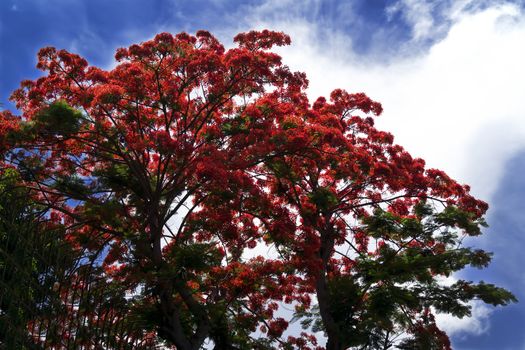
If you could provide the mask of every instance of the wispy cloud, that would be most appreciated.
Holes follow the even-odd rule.
[[[525,108],[522,103],[525,99],[525,90],[520,86],[525,77],[525,47],[519,43],[525,42],[525,16],[517,6],[507,4],[472,10],[466,2],[462,7],[451,7],[449,16],[453,22],[445,37],[415,57],[398,56],[387,63],[354,53],[349,44],[353,40],[343,32],[335,32],[330,38],[323,40],[317,22],[310,22],[306,16],[278,18],[264,16],[270,9],[260,6],[246,16],[250,23],[239,24],[235,30],[245,30],[250,27],[284,30],[292,36],[293,46],[281,50],[285,62],[294,69],[305,71],[310,79],[309,93],[313,98],[319,95],[326,95],[334,88],[341,87],[353,91],[363,91],[384,104],[386,114],[378,119],[379,126],[394,133],[396,140],[414,154],[428,160],[429,166],[442,168],[461,180],[472,184],[474,192],[486,199],[490,198],[499,180],[505,159],[525,145]]]
[[[389,18],[392,18],[394,14],[401,13],[404,18],[411,26],[413,39],[418,40],[423,38],[427,38],[431,35],[435,35],[435,30],[436,24],[434,20],[433,10],[435,6],[433,3],[419,0],[401,0],[394,3],[386,8],[386,12]]]

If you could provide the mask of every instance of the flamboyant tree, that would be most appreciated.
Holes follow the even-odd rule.
[[[317,299],[316,311],[312,312],[309,303],[297,305],[297,316],[302,318],[305,325],[315,324],[327,334],[327,349],[387,349],[396,346],[403,349],[446,349],[450,347],[448,337],[435,324],[433,311],[449,313],[459,317],[470,315],[470,308],[465,302],[476,299],[495,305],[506,304],[515,299],[510,293],[493,285],[460,280],[449,286],[440,285],[440,276],[446,276],[466,266],[484,267],[490,262],[490,253],[460,246],[464,236],[477,236],[486,225],[483,219],[488,204],[471,197],[468,186],[459,185],[440,170],[426,169],[423,159],[413,159],[401,146],[393,144],[393,135],[374,129],[373,118],[355,115],[359,113],[380,115],[382,106],[362,94],[350,94],[341,90],[334,90],[329,101],[320,97],[310,108],[306,100],[298,115],[292,115],[283,123],[276,147],[282,151],[257,169],[266,178],[276,205],[291,209],[293,225],[289,230],[276,229],[271,239],[286,252],[286,259],[303,277],[300,284],[312,289]],[[399,335],[412,335],[399,342]]]
[[[22,116],[1,113],[0,137],[4,168],[16,168],[33,200],[48,209],[48,216],[65,227],[67,240],[79,251],[96,257],[103,271],[101,278],[128,291],[124,307],[135,327],[140,327],[168,346],[182,349],[199,349],[209,339],[216,349],[319,348],[312,331],[323,330],[327,337],[326,349],[367,348],[445,349],[450,347],[447,335],[437,328],[433,315],[436,310],[459,316],[469,315],[468,301],[478,299],[497,306],[515,300],[511,294],[492,285],[460,281],[445,287],[438,279],[469,265],[483,267],[491,260],[488,253],[460,246],[462,236],[479,235],[487,205],[471,196],[468,187],[458,184],[441,171],[430,169],[394,143],[392,135],[374,129],[372,116],[381,114],[381,106],[364,95],[335,90],[328,101],[321,97],[311,106],[304,92],[308,84],[304,74],[291,72],[270,48],[291,43],[286,34],[267,31],[238,34],[235,48],[227,50],[209,33],[202,30],[195,35],[161,33],[152,40],[116,52],[117,66],[109,71],[93,67],[78,55],[48,47],[40,50],[38,67],[48,73],[35,81],[27,81],[11,96]],[[300,335],[283,335],[290,321],[275,313],[283,303],[293,304],[306,330]],[[272,254],[256,255],[263,247],[272,247]]]

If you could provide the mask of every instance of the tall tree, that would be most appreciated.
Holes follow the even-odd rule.
[[[374,129],[372,118],[364,115],[381,113],[381,105],[362,95],[335,89],[329,102],[321,97],[311,106],[304,91],[308,84],[304,74],[291,72],[270,48],[291,43],[288,35],[266,31],[239,34],[235,39],[237,47],[227,50],[209,33],[201,30],[195,35],[161,33],[152,40],[117,51],[118,66],[108,71],[93,67],[78,55],[48,47],[40,50],[38,67],[48,73],[35,81],[27,81],[11,96],[23,114],[20,118],[3,111],[0,130],[5,166],[17,167],[34,200],[50,209],[48,213],[64,224],[67,238],[78,249],[100,258],[106,280],[128,291],[126,306],[141,325],[180,350],[201,348],[206,340],[211,340],[216,349],[316,348],[316,337],[305,331],[303,338],[283,337],[289,321],[275,314],[281,303],[293,303],[304,325],[324,330],[328,339],[326,349],[403,347],[448,348],[448,338],[433,322],[433,310],[464,316],[470,311],[467,301],[478,298],[497,306],[515,300],[509,292],[491,285],[460,281],[448,287],[438,283],[439,278],[468,265],[485,266],[490,259],[488,253],[458,246],[463,235],[479,235],[487,206],[439,170],[425,170],[424,163],[393,143],[392,135]],[[250,249],[272,246],[275,253],[260,257]],[[393,337],[409,333],[414,336],[397,343]]]
[[[458,184],[441,171],[426,168],[423,159],[414,159],[401,147],[393,143],[393,135],[374,128],[374,121],[367,114],[379,115],[382,111],[381,105],[361,93],[350,94],[342,90],[333,90],[329,102],[320,97],[311,107],[304,103],[299,117],[290,115],[281,125],[278,146],[281,155],[265,162],[259,169],[259,174],[266,178],[278,204],[291,209],[292,221],[298,223],[291,231],[275,230],[271,239],[288,252],[285,260],[301,272],[303,288],[313,290],[317,300],[316,311],[312,313],[309,302],[297,305],[297,317],[306,317],[302,324],[311,325],[314,321],[327,335],[327,349],[388,349],[394,347],[424,349],[448,349],[450,345],[447,335],[436,327],[433,312],[438,311],[460,317],[471,315],[467,302],[476,299],[494,305],[504,305],[516,299],[509,292],[490,284],[459,280],[451,285],[443,285],[442,278],[468,265],[480,268],[487,266],[491,255],[484,251],[460,246],[464,236],[478,236],[485,225],[483,218],[488,204],[471,197],[468,186]]]

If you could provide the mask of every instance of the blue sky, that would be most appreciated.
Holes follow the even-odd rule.
[[[311,85],[309,93],[313,98],[339,87],[352,91],[363,91],[384,104],[385,112],[378,122],[379,127],[394,133],[397,142],[403,145],[413,154],[427,160],[429,166],[441,168],[462,182],[471,184],[473,192],[491,204],[488,219],[490,226],[483,238],[469,243],[494,251],[494,262],[488,270],[463,272],[462,277],[498,283],[508,288],[525,301],[525,273],[521,267],[525,261],[525,215],[525,126],[525,1],[443,0],[359,0],[347,1],[325,0],[260,0],[254,1],[190,0],[1,0],[0,5],[0,102],[4,108],[13,108],[7,99],[22,79],[35,78],[40,74],[35,68],[37,50],[49,45],[78,52],[92,64],[108,68],[112,63],[115,48],[146,40],[161,31],[181,32],[208,29],[228,45],[236,32],[265,28],[287,31],[292,37],[293,46],[279,50],[285,60],[293,69],[307,72]],[[494,311],[482,305],[474,306],[474,318],[461,320],[442,318],[442,325],[451,334],[456,349],[496,349],[525,350],[525,302]]]

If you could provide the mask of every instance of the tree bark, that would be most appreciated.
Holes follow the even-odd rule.
[[[326,230],[320,231],[321,245],[319,251],[319,257],[322,263],[316,279],[316,291],[321,318],[327,335],[327,339],[326,350],[344,350],[343,345],[341,342],[341,333],[338,325],[332,315],[330,308],[330,299],[326,275],[328,263],[333,250],[335,241],[334,240],[333,230]]]
[[[196,350],[200,349],[205,340],[209,335],[211,328],[210,321],[205,307],[194,298],[192,292],[183,280],[178,280],[166,279],[162,278],[157,279],[156,288],[162,315],[162,330],[167,339],[175,344],[178,350]],[[166,268],[164,259],[162,255],[161,243],[163,227],[160,223],[162,222],[158,216],[152,215],[149,220],[150,224],[150,257],[157,271],[160,272]],[[179,307],[175,302],[173,296],[174,292],[180,295],[184,303],[195,320],[196,328],[194,332],[191,336],[184,333],[180,319],[180,312]],[[155,213],[157,211],[153,210],[151,212]]]

